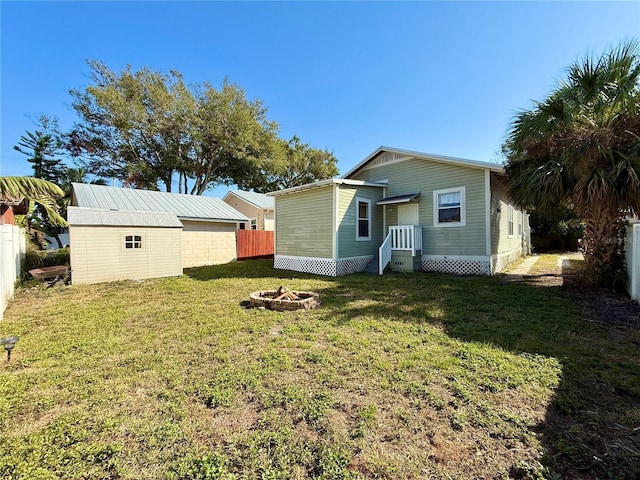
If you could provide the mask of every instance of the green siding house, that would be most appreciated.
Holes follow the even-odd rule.
[[[435,271],[462,274],[491,274],[499,272],[507,265],[529,251],[528,215],[510,203],[503,184],[504,170],[501,165],[384,147],[380,147],[341,179],[330,179],[271,193],[275,197],[276,227],[274,266],[278,268],[335,276],[368,270],[382,274],[387,267],[396,271]]]

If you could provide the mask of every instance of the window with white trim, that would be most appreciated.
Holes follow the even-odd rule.
[[[366,241],[371,240],[371,201],[369,200],[356,197],[356,241]]]
[[[523,233],[523,217],[524,215],[522,211],[518,211],[518,236],[522,237]]]
[[[251,230],[256,230],[257,228],[257,220],[256,218],[252,218],[251,220],[250,218]]]
[[[508,212],[508,234],[511,238],[514,234],[514,211],[513,206],[509,205]]]
[[[433,192],[434,216],[434,226],[441,227],[466,226],[465,187],[459,187],[450,189],[437,190]]]
[[[142,243],[142,235],[124,235],[124,246],[125,250],[129,250],[142,249],[143,244]]]

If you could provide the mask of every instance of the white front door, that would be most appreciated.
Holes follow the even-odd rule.
[[[418,204],[407,204],[405,205],[398,205],[398,225],[419,225],[418,210]]]

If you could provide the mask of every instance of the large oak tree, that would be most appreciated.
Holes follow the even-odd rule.
[[[178,192],[202,195],[208,188],[221,184],[237,184],[243,187],[256,189],[279,188],[290,183],[287,179],[292,174],[283,166],[288,154],[277,134],[279,125],[267,118],[267,109],[260,100],[249,100],[240,86],[225,80],[218,89],[209,84],[187,86],[179,72],[173,71],[166,74],[146,68],[134,71],[129,66],[120,72],[114,72],[101,62],[91,60],[91,85],[83,89],[75,89],[70,92],[74,99],[73,106],[81,119],[67,138],[67,147],[73,156],[80,158],[90,173],[104,177],[114,177],[135,188],[171,190],[177,179]],[[333,168],[315,168],[311,174],[299,169],[295,174],[310,181],[336,174],[335,157],[305,145],[303,151],[309,155],[309,163],[295,161],[289,168],[304,168],[318,163],[316,157],[320,154]],[[290,148],[298,154],[301,147],[294,142]]]

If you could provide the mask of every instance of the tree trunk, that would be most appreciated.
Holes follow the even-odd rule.
[[[624,217],[618,209],[603,205],[596,205],[585,213],[585,230],[582,247],[585,258],[587,274],[592,282],[613,287],[619,286],[624,274]]]

